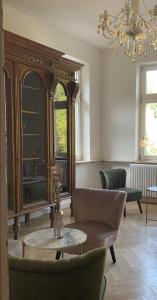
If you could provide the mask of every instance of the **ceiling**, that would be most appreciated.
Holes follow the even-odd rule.
[[[107,47],[107,41],[100,35],[102,34],[97,35],[98,16],[106,9],[112,14],[116,14],[122,7],[126,1],[124,0],[74,0],[9,0],[4,0],[4,4],[5,3],[19,10],[36,18],[40,18],[41,22],[44,22],[49,25],[57,28],[63,31],[89,43],[97,47],[102,48]],[[149,1],[149,7],[155,4],[155,0],[147,0],[147,5]]]

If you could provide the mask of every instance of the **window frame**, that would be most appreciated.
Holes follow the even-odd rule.
[[[75,108],[75,152],[76,162],[79,161],[81,161],[82,157],[82,116],[81,93],[81,72],[80,70],[76,72],[75,73],[75,80],[79,85],[79,90],[76,97]]]

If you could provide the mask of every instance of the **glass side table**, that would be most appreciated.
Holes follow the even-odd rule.
[[[39,249],[52,250],[56,250],[56,259],[59,259],[61,254],[63,258],[63,253],[65,250],[67,248],[75,246],[80,246],[80,254],[82,254],[82,244],[86,241],[87,237],[87,235],[82,231],[77,229],[69,228],[64,228],[63,231],[63,238],[59,239],[55,239],[54,236],[54,232],[53,228],[47,228],[49,229],[38,230],[31,233],[27,235],[23,238],[22,245],[22,255],[24,258],[25,254],[25,246],[33,247]]]
[[[148,216],[148,197],[146,197],[146,225],[148,220],[151,221],[157,221],[157,219],[150,219]],[[146,191],[151,192],[157,192],[157,186],[149,186],[151,187],[147,187]]]

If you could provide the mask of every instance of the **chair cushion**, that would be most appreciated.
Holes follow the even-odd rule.
[[[66,225],[66,227],[73,228],[75,228],[81,230],[87,234],[87,238],[86,242],[82,245],[82,253],[84,253],[90,250],[101,247],[109,247],[113,245],[117,238],[117,232],[113,230],[113,228],[101,222],[85,221],[83,222],[78,222]],[[68,250],[66,250],[67,253],[80,254],[81,250],[80,245],[76,247],[68,248]]]
[[[126,201],[128,202],[140,200],[142,197],[142,191],[137,189],[125,187],[126,188],[118,188],[119,191],[125,191],[127,193],[127,197]]]

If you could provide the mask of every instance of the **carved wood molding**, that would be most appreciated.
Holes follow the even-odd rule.
[[[79,84],[73,81],[71,81],[67,83],[67,89],[70,97],[71,103],[72,104],[74,104],[76,99],[77,94],[79,90]]]
[[[54,65],[53,61],[49,60],[45,57],[41,57],[33,55],[31,55],[27,53],[20,53],[19,57],[27,61],[27,62],[29,61],[31,62],[47,68],[53,68],[54,66]]]
[[[22,63],[28,63],[33,66],[39,67],[44,69],[55,74],[55,77],[66,82],[74,79],[74,73],[81,68],[82,65],[76,62],[70,60],[63,57],[64,53],[63,53],[40,44],[29,40],[12,33],[4,31],[5,37],[5,53],[6,57],[13,59]]]

